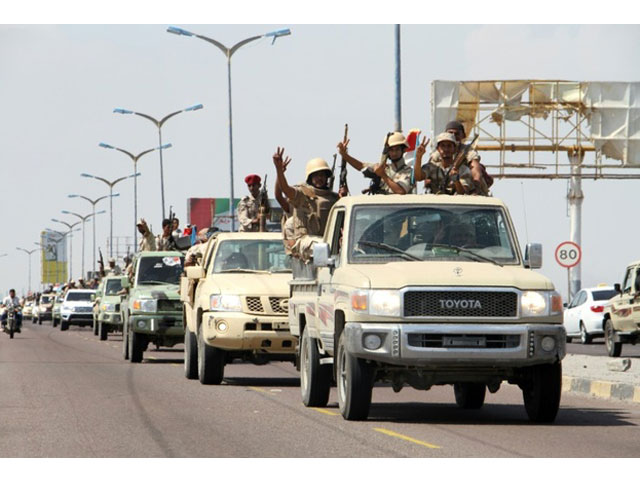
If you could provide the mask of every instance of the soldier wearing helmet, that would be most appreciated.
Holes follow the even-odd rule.
[[[284,173],[285,163],[283,159],[284,149],[279,147],[273,157],[273,159],[277,174],[277,180],[282,191],[287,198],[293,216],[293,230],[291,251],[292,255],[301,259],[306,263],[311,259],[312,246],[318,236],[322,236],[327,222],[329,211],[338,198],[347,194],[346,189],[341,190],[338,194],[330,190],[328,183],[331,176],[331,170],[326,161],[321,158],[314,158],[308,161],[305,170],[305,183],[293,187],[288,184]]]
[[[439,134],[436,140],[436,151],[439,153],[437,157],[432,156],[427,164],[422,166],[422,158],[426,149],[426,141],[417,147],[414,168],[415,181],[418,182],[424,180],[431,193],[440,194],[468,194],[473,188],[473,180],[469,168],[463,163],[458,169],[454,168],[454,156],[457,151],[458,143],[455,136],[451,133],[444,132]]]
[[[386,158],[384,164],[378,163],[364,163],[349,155],[348,150],[349,138],[345,141],[338,143],[337,148],[342,158],[355,168],[366,176],[371,178],[375,173],[382,181],[381,188],[381,192],[387,194],[403,194],[412,193],[413,189],[412,176],[412,171],[411,167],[407,166],[403,156],[405,151],[409,146],[404,136],[401,132],[394,132],[388,136],[383,153]]]
[[[247,185],[250,194],[242,198],[239,203],[237,209],[239,224],[238,232],[258,232],[260,227],[258,215],[260,203],[259,196],[261,185],[261,179],[259,175],[252,174],[245,177],[245,182]]]

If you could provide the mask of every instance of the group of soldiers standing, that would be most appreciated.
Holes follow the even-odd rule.
[[[424,182],[426,192],[437,194],[467,194],[488,196],[493,180],[480,162],[480,156],[473,146],[462,143],[466,137],[464,127],[460,122],[454,121],[447,124],[445,130],[436,137],[436,148],[423,165],[423,157],[429,142],[426,138],[416,146],[414,166],[407,165],[404,156],[410,145],[401,131],[387,134],[381,162],[377,163],[364,163],[350,155],[348,151],[349,140],[346,135],[336,148],[344,161],[373,181],[368,193],[393,194],[415,194],[418,182]],[[306,163],[305,182],[291,187],[284,173],[291,160],[284,156],[284,148],[278,147],[273,156],[273,160],[277,175],[275,187],[275,196],[283,211],[283,239],[286,252],[306,262],[310,261],[312,245],[318,236],[323,235],[329,212],[334,203],[341,197],[349,194],[346,184],[341,185],[337,193],[331,189],[333,172],[326,161],[320,158],[313,158]],[[250,194],[242,198],[238,206],[239,231],[259,231],[258,215],[260,200],[261,178],[257,175],[250,175],[245,178]]]

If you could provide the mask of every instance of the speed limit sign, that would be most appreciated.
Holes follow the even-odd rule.
[[[558,245],[555,252],[555,258],[558,263],[563,267],[567,268],[571,268],[575,266],[580,262],[581,258],[581,250],[579,245],[575,243],[570,241],[566,241]]]

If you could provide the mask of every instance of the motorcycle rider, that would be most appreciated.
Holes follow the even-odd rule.
[[[22,324],[22,314],[20,310],[20,301],[17,296],[16,298],[15,289],[10,289],[9,296],[4,298],[3,303],[5,310],[2,315],[1,320],[2,329],[4,330],[7,324],[8,310],[9,306],[13,306],[15,310],[16,326],[16,333],[20,333],[20,328]]]

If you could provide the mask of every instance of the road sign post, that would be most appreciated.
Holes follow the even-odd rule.
[[[566,241],[558,245],[555,252],[555,259],[559,265],[567,269],[568,281],[567,304],[571,299],[571,284],[570,269],[580,264],[582,253],[580,247],[576,242]]]

